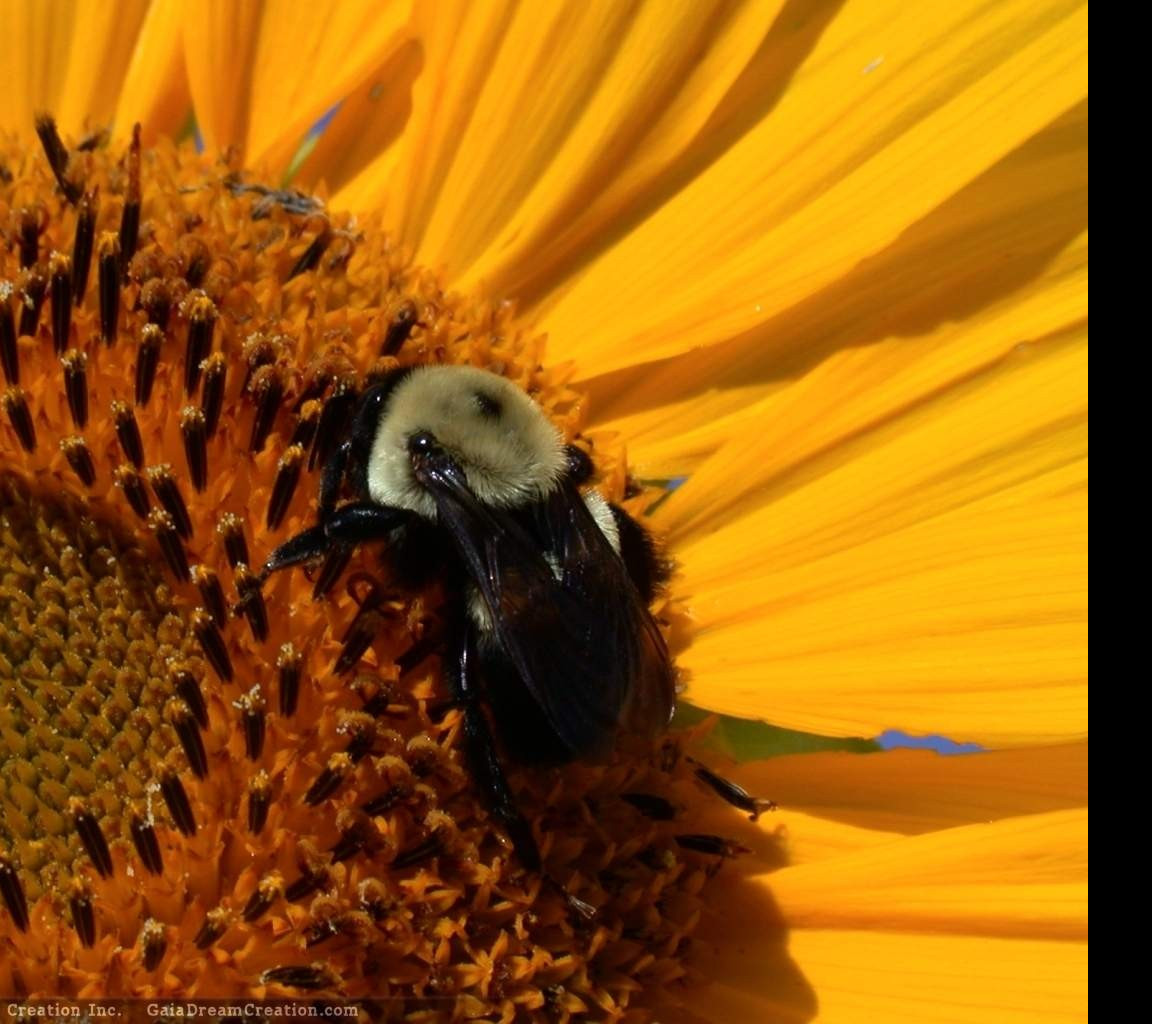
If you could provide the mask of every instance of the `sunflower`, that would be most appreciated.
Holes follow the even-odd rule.
[[[302,996],[381,1000],[381,1012],[419,1019],[902,1020],[1077,1020],[1085,1014],[1086,688],[1084,682],[1086,25],[1080,3],[636,4],[182,4],[4,4],[7,57],[0,71],[0,353],[5,381],[0,429],[0,897],[0,992],[5,996]],[[359,552],[330,599],[314,603],[302,573],[280,574],[261,590],[252,566],[311,518],[317,469],[367,371],[423,361],[481,365],[516,380],[595,460],[603,490],[649,523],[678,568],[660,607],[693,706],[824,736],[873,736],[890,727],[980,743],[983,752],[945,759],[924,751],[802,753],[712,766],[782,808],[751,823],[709,793],[701,726],[642,756],[512,777],[545,858],[545,873],[527,872],[471,783],[457,748],[461,714],[443,703],[435,656],[436,595],[400,599],[386,588],[371,552]]]

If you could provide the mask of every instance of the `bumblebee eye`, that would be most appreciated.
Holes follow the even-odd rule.
[[[435,436],[429,432],[420,431],[412,434],[408,437],[407,444],[408,450],[411,455],[429,455],[436,451],[438,446]]]
[[[499,419],[502,414],[502,404],[500,400],[484,392],[476,391],[473,396],[475,404],[481,415],[488,419]]]
[[[589,455],[581,449],[573,445],[568,445],[565,450],[569,478],[571,482],[578,485],[588,482],[594,474],[594,469],[592,461]]]

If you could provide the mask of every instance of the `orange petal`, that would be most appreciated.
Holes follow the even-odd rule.
[[[241,145],[248,163],[284,163],[315,121],[377,69],[401,43],[408,14],[408,0],[387,3],[345,2],[335,6],[293,0],[271,0],[264,4],[238,4],[219,0],[209,3],[186,23],[185,50],[189,77],[199,128],[208,148]]]
[[[109,125],[115,112],[121,86],[147,12],[147,0],[126,0],[120,3],[84,3],[76,2],[28,3],[23,0],[1,0],[0,22],[4,27],[5,58],[0,63],[0,127],[31,135],[34,114],[43,110],[54,115],[64,132],[75,134]]]
[[[796,811],[874,832],[914,834],[1012,817],[1088,806],[1088,744],[1084,743],[944,757],[924,750],[896,750],[873,754],[820,753],[771,758],[723,769],[722,773],[743,785],[749,792],[774,799],[786,811]],[[790,827],[792,835],[802,835],[802,829]],[[763,819],[770,827],[776,815]]]
[[[398,155],[387,153],[333,196],[334,203],[355,209],[383,207],[386,219],[402,244],[415,248],[439,197],[461,137],[466,131],[482,89],[497,68],[495,60],[514,14],[511,3],[496,1],[473,5],[464,0],[448,0],[434,10],[426,5],[415,5],[411,29],[421,48],[422,68],[412,87],[411,114]],[[422,261],[437,267],[436,260],[421,252]]]
[[[379,191],[378,175],[391,176],[383,168],[394,163],[396,145],[411,115],[411,89],[423,69],[424,55],[416,40],[408,40],[373,74],[347,97],[300,164],[295,180],[324,183],[329,194],[340,193],[334,203],[354,208],[368,204]]]
[[[209,2],[198,6],[196,17],[188,18],[184,30],[184,52],[190,92],[193,100],[197,128],[206,147],[215,150],[231,146],[242,146],[248,135],[248,112],[255,55],[258,48],[261,6],[249,3]]]
[[[689,809],[684,830],[728,837],[750,850],[749,863],[740,866],[760,872],[807,864],[892,843],[900,837],[1060,810],[1072,810],[1087,807],[1087,743],[1055,747],[943,757],[928,751],[903,750],[869,754],[809,754],[775,757],[742,764],[724,764],[705,754],[702,758],[721,775],[739,784],[751,795],[776,801],[779,809],[761,814],[754,824],[700,783],[699,794],[683,800]]]
[[[1003,937],[1079,940],[1085,938],[1087,926],[1087,810],[1069,810],[1015,818],[933,832],[778,871],[771,876],[771,889],[790,927],[970,934]]]
[[[881,339],[863,337],[847,351],[820,354],[812,366],[800,368],[796,378],[775,380],[770,396],[742,414],[747,436],[757,442],[756,459],[750,464],[743,456],[749,449],[743,437],[693,475],[691,483],[679,491],[664,511],[664,524],[681,537],[712,530],[760,500],[758,493],[773,479],[786,477],[826,453],[917,414],[924,406],[934,409],[951,395],[954,402],[1020,361],[1004,357],[1049,342],[1061,343],[1070,332],[1081,332],[1087,309],[1088,245],[1083,235],[1056,257],[1037,279],[1001,301],[968,315],[965,319],[910,338],[897,333]],[[1062,396],[1054,395],[1040,415],[1059,416]],[[965,434],[979,436],[980,424],[973,423]],[[935,468],[934,452],[927,459]],[[993,245],[983,255],[990,257]]]
[[[1085,93],[1083,11],[1061,0],[1039,5],[1024,1],[992,5],[921,5],[911,19],[904,4],[847,5],[834,18],[772,111],[626,236],[593,254],[534,307],[550,331],[554,353],[602,372],[720,342],[751,330],[817,293],[896,241],[899,235],[1081,100]]]
[[[716,945],[701,967],[706,978],[716,979],[685,991],[683,1011],[661,1015],[670,1024],[727,1024],[732,1021],[755,1021],[759,1024],[796,1024],[816,1020],[847,1024],[882,1021],[898,1024],[1047,1024],[1087,1020],[1088,954],[1085,943],[931,935],[899,935],[837,930],[793,932],[784,943],[765,949],[765,942]],[[741,976],[731,980],[736,961],[746,962]]]
[[[1024,1024],[1028,1022],[1082,1021],[1087,1019],[1088,951],[1085,943],[993,939],[926,935],[882,935],[854,932],[807,931],[795,934],[789,949],[818,993],[822,1019],[830,1021],[883,1021],[913,1024]]]
[[[1021,341],[1039,338],[1082,316],[1087,300],[1087,245],[1081,236],[1087,225],[1087,108],[1083,104],[1048,127],[908,230],[885,252],[758,329],[711,347],[585,380],[597,423],[630,439],[630,455],[642,476],[662,477],[690,474],[728,438],[745,434],[755,421],[757,403],[790,387],[820,361],[845,350],[858,349],[855,371],[886,384],[863,395],[859,387],[819,410],[820,421],[844,429],[850,416],[882,416],[987,364]],[[803,438],[794,431],[788,457]],[[810,448],[821,443],[815,430],[809,436]]]
[[[697,633],[680,661],[689,672],[690,699],[709,708],[823,734],[874,735],[887,728],[944,733],[989,744],[1049,743],[1082,737],[1086,732],[1084,672],[1084,509],[1086,384],[1082,329],[1019,350],[971,377],[841,438],[823,431],[821,408],[837,423],[836,400],[853,407],[853,354],[827,363],[784,397],[795,416],[767,415],[756,429],[718,453],[664,506]],[[803,458],[788,464],[793,430],[803,439],[810,430],[830,446],[797,444]],[[858,381],[865,406],[883,381]]]
[[[141,123],[144,145],[150,145],[163,135],[174,136],[183,128],[191,112],[191,102],[185,66],[182,33],[183,11],[182,0],[154,0],[141,27],[139,39],[126,73],[115,115],[115,126],[120,133],[127,133],[135,123]]]
[[[806,813],[803,809],[782,804],[779,810],[763,813],[755,824],[726,804],[700,793],[694,796],[684,822],[683,832],[717,836],[737,843],[746,851],[739,863],[739,869],[747,873],[760,873],[837,858],[897,841],[901,838],[899,833],[846,823],[821,814]],[[756,795],[774,796],[774,788],[751,784],[745,787]],[[747,774],[737,770],[723,772],[728,778],[744,780]]]
[[[541,269],[581,250],[591,237],[616,232],[637,214],[636,197],[686,156],[766,38],[777,4],[730,5],[711,0],[685,5],[628,5],[598,0],[592,3],[522,8],[512,16],[463,134],[451,142],[456,151],[420,240],[420,253],[433,264],[444,262],[463,288],[482,283],[490,291],[529,302]]]
[[[873,844],[850,854],[749,879],[732,864],[720,873],[694,943],[693,963],[703,983],[683,991],[684,1014],[668,1013],[667,1020],[724,1022],[739,1019],[781,1022],[820,1020],[978,1021],[1080,1019],[1086,996],[1086,862],[1086,821],[1083,812],[1057,812]]]

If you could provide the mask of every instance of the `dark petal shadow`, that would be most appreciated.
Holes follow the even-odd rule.
[[[788,865],[787,836],[783,829],[774,827],[770,814],[754,824],[736,810],[701,793],[705,821],[750,851],[744,855],[718,863],[718,870],[704,890],[705,906],[699,926],[690,941],[688,981],[683,985],[669,988],[667,1011],[661,1006],[658,1018],[666,1024],[694,1024],[701,1021],[716,1024],[755,1012],[757,1024],[803,1024],[818,1017],[818,995],[789,952],[789,933],[780,910],[771,893],[771,872]]]

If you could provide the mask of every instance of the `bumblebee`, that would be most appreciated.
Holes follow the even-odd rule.
[[[397,584],[414,590],[439,581],[446,596],[443,669],[448,689],[462,710],[467,754],[474,777],[528,869],[540,869],[540,852],[504,778],[494,733],[507,755],[524,764],[554,764],[606,756],[622,734],[653,737],[665,730],[675,705],[675,676],[664,640],[648,608],[666,573],[649,537],[640,525],[593,489],[581,490],[593,478],[593,464],[581,449],[565,445],[558,430],[529,396],[505,378],[471,367],[429,366],[396,370],[363,392],[348,433],[322,466],[317,523],[274,549],[264,566],[264,574],[324,559],[316,591],[330,589],[355,545],[384,541]]]

